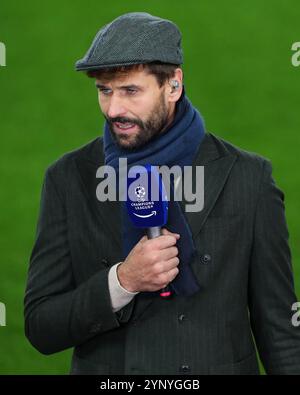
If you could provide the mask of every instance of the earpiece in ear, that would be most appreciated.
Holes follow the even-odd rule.
[[[180,85],[178,81],[176,80],[172,80],[171,83],[172,89],[172,93],[173,91],[178,89]]]

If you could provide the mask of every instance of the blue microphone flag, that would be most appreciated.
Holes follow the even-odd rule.
[[[165,188],[163,184],[162,177],[156,166],[148,164],[141,166],[135,166],[129,170],[127,182],[128,184],[126,204],[129,216],[136,227],[146,228],[155,227],[161,227],[166,224],[168,216],[168,202]]]

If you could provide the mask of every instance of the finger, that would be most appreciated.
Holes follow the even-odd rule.
[[[178,267],[179,263],[180,263],[178,257],[176,257],[169,259],[170,260],[164,262],[165,271],[168,272],[173,269],[177,267]]]
[[[140,240],[139,242],[142,243],[146,242],[148,239],[148,238],[145,234]]]
[[[160,253],[160,260],[163,261],[168,261],[168,260],[173,258],[177,256],[178,254],[178,248],[175,246],[171,246],[171,247],[163,249]]]
[[[167,282],[166,286],[175,279],[176,276],[178,275],[179,271],[178,267],[174,267],[176,268],[173,268],[167,272],[166,276],[167,278]]]
[[[176,237],[177,239],[180,238],[180,234],[171,232],[165,228],[162,228],[162,234],[165,235],[172,235]]]
[[[178,267],[176,267],[171,270],[170,271],[168,274],[170,275],[170,282],[174,280],[178,274],[179,272],[179,271]]]
[[[174,235],[162,235],[153,239],[149,240],[151,242],[154,249],[158,249],[162,250],[166,248],[168,248],[176,244],[177,240]]]

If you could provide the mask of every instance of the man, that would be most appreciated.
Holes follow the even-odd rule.
[[[106,120],[103,138],[98,138],[79,149],[65,155],[48,168],[44,180],[36,240],[31,256],[25,300],[25,322],[27,339],[42,353],[49,355],[74,346],[71,374],[259,374],[254,342],[268,374],[300,374],[300,329],[292,324],[292,307],[296,300],[282,193],[271,178],[271,162],[255,154],[244,151],[206,131],[201,116],[186,97],[183,84],[181,36],[175,23],[144,13],[130,13],[121,16],[105,26],[99,31],[85,57],[76,63],[76,68],[94,78],[99,94],[99,103]],[[118,172],[119,158],[127,158],[129,165],[151,163],[155,165],[204,167],[204,208],[197,212],[186,212],[179,201],[170,206],[169,219],[161,236],[148,240],[144,234],[136,232],[127,220],[122,201],[99,201],[96,196],[98,167],[111,165]],[[158,292],[167,285],[172,289],[172,298],[162,299]]]

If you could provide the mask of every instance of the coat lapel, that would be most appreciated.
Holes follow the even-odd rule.
[[[201,144],[198,152],[193,164],[193,167],[200,166],[204,166],[204,205],[202,210],[198,212],[185,212],[185,205],[192,203],[186,201],[183,193],[182,209],[184,210],[186,218],[189,224],[194,240],[201,230],[209,214],[212,210],[226,182],[236,158],[236,156],[230,153],[218,138],[216,138],[213,134],[209,133],[205,137]]]
[[[76,159],[76,163],[85,192],[87,198],[95,214],[99,219],[104,228],[108,232],[113,243],[121,250],[122,246],[121,239],[121,225],[120,202],[116,201],[108,201],[101,202],[97,199],[96,192],[97,187],[101,180],[101,179],[96,178],[96,173],[99,167],[104,165],[103,145],[102,138],[98,138],[95,142],[93,149],[89,152],[89,156],[80,157]]]

